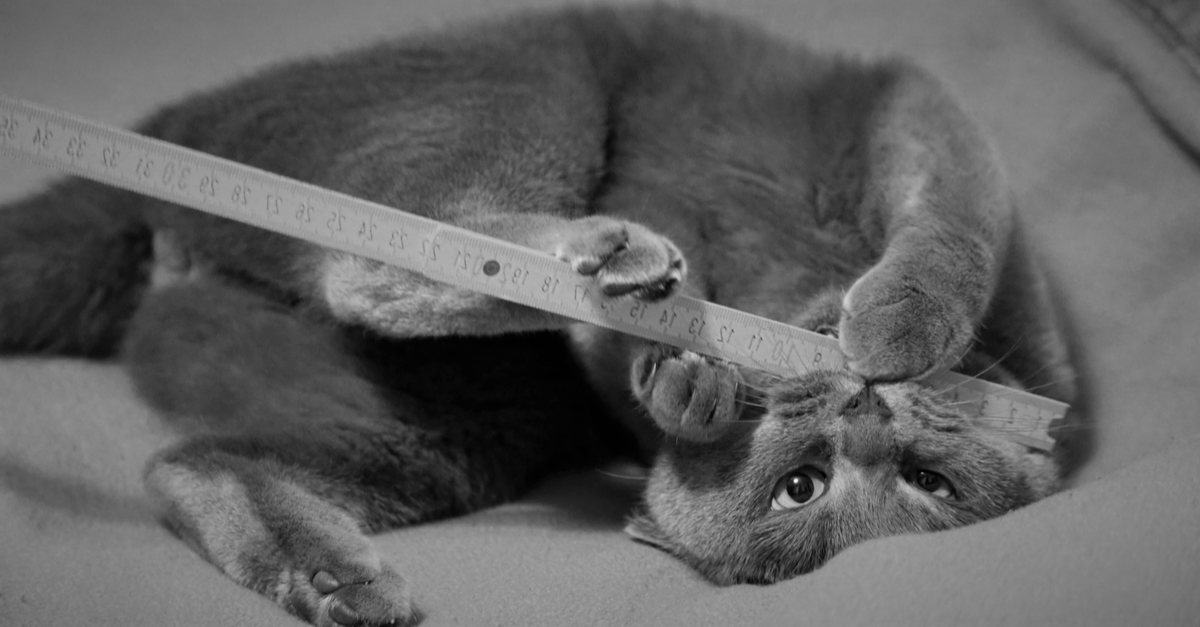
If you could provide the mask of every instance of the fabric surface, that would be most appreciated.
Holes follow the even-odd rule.
[[[1200,0],[1125,0],[1159,35],[1176,54],[1195,71],[1200,75]]]
[[[993,136],[1052,277],[1070,329],[1083,397],[1077,407],[1090,427],[1085,461],[1070,490],[997,520],[950,532],[876,540],[853,547],[813,574],[769,587],[714,588],[665,555],[630,541],[621,533],[622,518],[636,494],[636,483],[596,470],[553,479],[520,501],[464,518],[379,535],[380,551],[410,577],[427,625],[727,625],[731,624],[916,625],[1005,624],[1194,625],[1200,609],[1200,246],[1200,178],[1194,158],[1200,108],[1194,73],[1128,6],[1114,1],[960,0],[756,0],[728,3],[707,2],[761,23],[780,35],[862,54],[903,52],[940,74]],[[0,359],[0,625],[126,624],[131,625],[298,624],[267,601],[233,584],[158,525],[139,482],[145,458],[173,438],[136,399],[118,365],[59,359]],[[136,0],[8,0],[0,5],[0,92],[125,126],[158,104],[284,58],[344,48],[369,40],[537,3],[495,0],[328,3],[317,0],[211,0],[201,3]],[[50,174],[0,157],[0,199],[34,191]]]
[[[1200,100],[1200,0],[1057,0],[1047,6],[1064,25],[1064,32],[1077,39],[1096,59],[1112,68],[1133,86],[1152,114],[1165,124],[1168,134],[1183,144],[1193,157],[1200,155],[1200,118],[1197,114],[1197,104]]]

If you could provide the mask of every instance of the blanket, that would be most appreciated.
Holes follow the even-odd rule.
[[[1080,467],[1065,492],[998,519],[949,532],[878,539],[850,548],[812,574],[771,586],[713,587],[671,558],[622,535],[622,519],[637,495],[637,482],[597,469],[551,478],[519,501],[469,516],[378,535],[377,547],[410,578],[427,625],[944,625],[985,624],[1194,625],[1200,613],[1200,262],[1200,89],[1190,56],[1196,2],[1173,0],[754,0],[732,3],[701,1],[761,23],[782,36],[861,54],[905,54],[943,77],[992,136],[1046,265],[1069,328],[1082,396],[1076,407],[1088,429]],[[142,489],[139,474],[148,455],[175,439],[136,397],[118,364],[54,358],[0,358],[0,625],[300,624],[268,601],[230,582],[163,528]],[[305,0],[158,2],[149,0],[6,0],[0,8],[0,91],[118,125],[129,125],[154,106],[285,58],[337,50],[385,37],[554,0],[373,0],[339,3]],[[0,201],[15,198],[44,186],[51,173],[0,157]]]

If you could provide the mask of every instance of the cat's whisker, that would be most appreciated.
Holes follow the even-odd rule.
[[[1080,378],[1077,373],[1067,377],[1063,377],[1049,381],[1043,383],[1035,386],[1028,386],[1024,390],[1031,393],[1035,393],[1039,391],[1061,383],[1078,380]]]
[[[1023,389],[995,389],[989,393],[990,396],[1003,399],[1015,398],[1025,393],[1033,394],[1062,382],[1077,379],[1077,374],[1070,377],[1064,377],[1035,386],[1031,386]],[[939,402],[938,408],[953,410],[960,407],[978,405],[980,399],[968,399],[956,401],[945,401]],[[951,391],[963,384],[958,384],[946,390],[939,390],[940,395]]]
[[[1027,433],[1033,431],[1044,431],[1051,433],[1074,431],[1082,430],[1085,426],[1072,424],[1055,424],[1047,425],[1034,421],[1014,421],[1004,417],[985,416],[972,418],[972,422],[988,429],[1019,433]]]
[[[963,400],[959,401],[955,401],[942,403],[938,407],[948,408],[961,406],[966,405],[976,404],[980,401],[976,400]]]
[[[600,468],[593,468],[594,471],[602,475],[613,478],[618,479],[639,482],[645,482],[649,477],[645,476],[629,475],[617,473]]]
[[[1036,420],[1020,419],[1013,420],[1006,416],[974,416],[969,419],[976,423],[1007,425],[1018,426],[1026,428],[1038,428],[1045,425],[1049,425],[1049,428],[1058,428],[1065,425],[1061,421],[1056,424],[1052,421],[1051,423]]]
[[[1024,390],[1016,389],[1007,390],[1001,389],[995,389],[989,392],[989,396],[1002,399],[1018,398],[1023,394],[1035,394],[1040,390],[1056,384],[1058,382],[1050,382],[1041,386]],[[979,404],[979,399],[969,399],[944,403],[943,407],[954,407],[966,405]]]
[[[768,396],[770,392],[768,388],[764,388],[746,384],[741,384],[739,387],[744,390],[747,390],[762,396]]]
[[[767,389],[761,388],[752,385],[742,384],[737,385],[739,389],[749,393],[764,397],[769,395],[769,391]]]
[[[971,375],[963,374],[968,378],[943,391],[943,393],[953,392],[970,381],[978,380],[982,380],[982,376],[1000,365],[1006,359],[1011,356],[1024,338],[1024,334],[1021,339],[1016,342],[999,358],[994,360],[989,366],[978,372]]]

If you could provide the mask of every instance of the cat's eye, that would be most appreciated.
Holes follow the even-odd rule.
[[[819,326],[815,330],[815,332],[835,339],[839,338],[839,328],[835,325],[824,324]]]
[[[773,491],[771,504],[772,510],[784,510],[797,508],[811,503],[824,494],[827,488],[827,479],[825,474],[815,468],[807,466],[790,473],[777,482]]]
[[[934,472],[922,469],[913,469],[905,477],[906,481],[921,490],[927,492],[936,497],[943,498],[951,498],[955,496],[956,492],[952,484],[943,476]]]

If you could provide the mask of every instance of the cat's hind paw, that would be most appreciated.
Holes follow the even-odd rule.
[[[692,441],[709,442],[719,439],[738,416],[737,400],[741,376],[736,366],[730,363],[705,357],[668,346],[655,345],[647,348],[635,359],[632,371],[632,388],[636,396],[662,430],[669,435]]]
[[[669,297],[679,290],[686,276],[686,264],[678,248],[667,239],[640,225],[604,217],[591,217],[572,221],[571,228],[554,247],[553,253],[557,258],[570,264],[577,273],[596,278],[604,295],[609,297],[630,296],[640,300],[655,301]]]
[[[290,522],[296,530],[281,544],[291,563],[283,568],[285,585],[277,590],[277,602],[287,610],[320,627],[372,627],[388,625],[405,626],[416,624],[418,618],[405,579],[380,558],[370,541],[357,531],[328,523],[341,516],[336,515],[322,523],[317,516],[295,516]]]
[[[419,619],[404,579],[381,559],[371,541],[361,532],[359,520],[304,487],[302,472],[266,461],[232,455],[219,450],[220,446],[244,446],[239,442],[197,439],[165,452],[149,464],[146,478],[148,491],[166,507],[165,522],[233,580],[271,599],[283,609],[319,627],[414,625]]]
[[[295,604],[289,609],[300,616],[308,616],[313,623],[322,627],[349,626],[403,626],[415,624],[418,618],[407,593],[405,580],[385,565],[371,573],[356,572],[357,568],[347,569],[338,565],[328,565],[329,570],[322,569],[312,573],[298,573],[292,594],[285,602]]]

